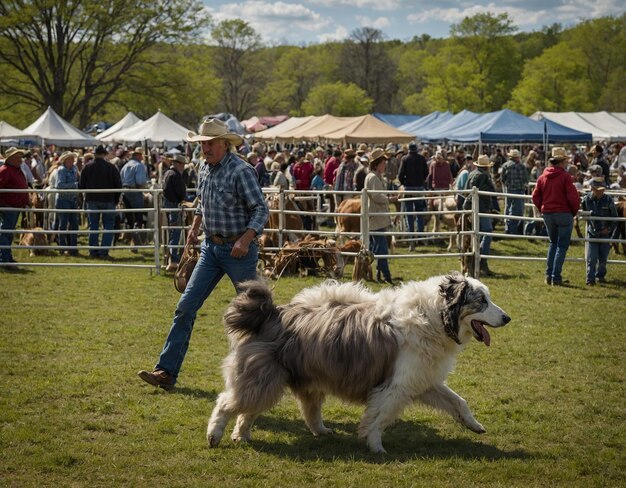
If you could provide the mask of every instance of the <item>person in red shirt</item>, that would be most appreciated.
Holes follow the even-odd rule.
[[[538,179],[532,195],[533,202],[542,214],[550,242],[547,255],[547,261],[545,283],[549,285],[560,286],[564,283],[561,273],[571,238],[574,220],[580,205],[580,198],[571,177],[565,168],[568,163],[569,157],[564,147],[553,147],[550,161],[551,166],[545,170]]]
[[[27,206],[29,202],[28,193],[24,192],[18,193],[4,192],[0,192],[0,208],[4,207],[6,209],[0,211],[0,256],[0,265],[8,264],[17,262],[13,259],[11,249],[14,233],[21,210],[17,210]],[[28,189],[27,179],[21,170],[22,161],[25,151],[12,147],[6,151],[4,164],[0,168],[0,189]],[[14,267],[8,269],[17,269]]]
[[[292,174],[296,182],[296,190],[310,190],[310,187],[314,168],[312,162],[314,156],[310,153],[305,154],[303,150],[297,152],[297,158],[292,170]],[[310,211],[315,210],[311,200],[303,199],[297,202],[300,208],[305,211]],[[302,215],[303,226],[305,230],[312,230],[313,226],[313,218],[309,215]]]
[[[324,181],[325,189],[329,190],[333,190],[337,170],[340,164],[341,151],[338,149],[334,149],[324,163],[323,179]],[[329,204],[329,212],[335,212],[335,200],[333,194],[328,193],[327,196]],[[333,225],[333,219],[329,218],[328,224]]]

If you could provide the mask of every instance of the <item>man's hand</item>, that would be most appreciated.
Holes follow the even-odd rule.
[[[248,253],[250,244],[256,236],[255,231],[251,229],[247,229],[245,233],[234,243],[231,252],[231,256],[235,258],[240,258],[246,256]]]

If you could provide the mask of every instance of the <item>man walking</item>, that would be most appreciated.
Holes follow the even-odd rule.
[[[200,169],[199,188],[200,203],[185,245],[197,245],[201,226],[205,237],[201,245],[200,257],[184,292],[177,305],[172,325],[156,366],[153,372],[143,370],[138,372],[140,378],[150,384],[168,390],[174,387],[187,351],[197,313],[224,275],[228,275],[236,290],[239,283],[255,278],[259,247],[255,238],[262,233],[269,214],[254,168],[238,157],[233,149],[244,142],[239,135],[230,132],[227,125],[214,118],[202,123],[198,134],[189,132],[188,142],[200,142],[205,161]]]
[[[429,172],[427,162],[423,155],[418,152],[416,142],[411,142],[408,147],[408,154],[402,157],[398,177],[399,181],[404,187],[405,191],[424,191],[427,177]],[[424,199],[415,199],[415,195],[408,194],[406,201],[403,202],[403,212],[422,212],[426,210],[426,205]],[[412,235],[415,231],[415,215],[408,215],[407,218],[408,230]],[[417,226],[420,233],[424,231],[424,218],[420,214],[417,218]],[[411,242],[409,245],[409,251],[413,251],[415,246],[412,240],[414,236],[411,236]]]

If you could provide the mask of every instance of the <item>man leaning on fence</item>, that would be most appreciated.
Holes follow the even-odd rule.
[[[109,152],[102,144],[94,150],[94,160],[85,165],[80,175],[79,186],[80,190],[113,190],[108,192],[86,192],[85,197],[85,206],[88,212],[87,218],[89,225],[89,254],[90,258],[110,259],[109,251],[113,241],[113,231],[115,224],[115,209],[120,197],[120,191],[122,187],[120,175],[116,167],[105,159]],[[99,235],[100,219],[104,230],[101,241]]]
[[[139,371],[139,377],[150,384],[170,391],[174,386],[186,354],[197,313],[224,275],[228,275],[236,290],[239,283],[255,278],[259,247],[256,241],[268,219],[269,211],[259,184],[255,169],[233,152],[234,147],[241,145],[243,141],[239,135],[229,132],[227,125],[215,118],[202,123],[198,134],[190,132],[187,140],[200,143],[205,161],[200,169],[199,188],[200,203],[185,245],[197,245],[201,225],[205,238],[201,245],[200,258],[177,305],[172,325],[154,371]]]

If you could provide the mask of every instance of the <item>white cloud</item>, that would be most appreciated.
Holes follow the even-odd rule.
[[[362,9],[385,10],[394,10],[400,7],[400,0],[310,0],[310,3],[327,7],[347,7],[353,9]]]
[[[380,17],[375,19],[371,19],[366,16],[356,15],[356,19],[362,27],[373,27],[381,30],[390,26],[390,20],[386,17]]]
[[[348,36],[348,30],[342,26],[338,26],[334,32],[329,33],[325,33],[317,36],[317,39],[322,43],[334,41],[340,41],[346,39]]]
[[[247,22],[266,40],[274,40],[281,37],[292,38],[301,30],[312,32],[318,32],[327,27],[330,22],[326,17],[300,4],[281,2],[268,2],[257,0],[251,0],[240,3],[230,3],[209,10],[216,22],[228,19],[238,18]]]

